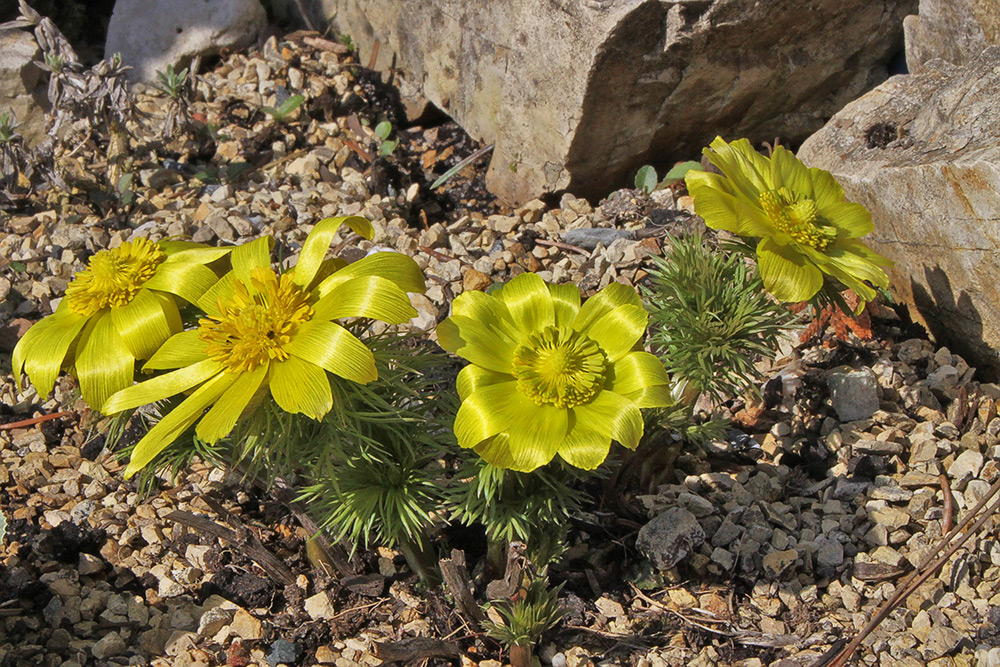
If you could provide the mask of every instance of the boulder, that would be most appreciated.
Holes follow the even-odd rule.
[[[547,0],[434,0],[323,0],[338,30],[351,36],[366,63],[378,41],[378,67],[395,67],[406,97],[421,94],[450,115],[475,138],[496,145],[486,183],[492,192],[511,203],[521,203],[546,192],[566,190],[596,198],[632,180],[638,167],[646,163],[664,166],[697,154],[715,135],[795,142],[805,138],[846,103],[886,78],[885,64],[898,44],[904,17],[916,8],[916,0]]]
[[[639,530],[636,541],[636,547],[642,553],[660,570],[667,570],[675,566],[706,540],[705,534],[695,515],[685,509],[674,507],[663,512],[650,521]]]
[[[105,47],[105,58],[121,53],[124,63],[132,67],[129,76],[132,81],[157,82],[157,71],[165,71],[168,64],[180,69],[195,57],[217,55],[224,49],[238,49],[253,43],[257,36],[266,26],[266,12],[258,0],[117,0],[110,21]]]
[[[41,52],[35,39],[30,32],[18,30],[0,31],[0,111],[13,110],[18,123],[17,132],[24,138],[26,146],[36,146],[46,137],[44,111],[49,108],[46,92],[46,85],[41,79],[41,71],[33,62],[41,58]]]
[[[831,171],[843,186],[848,198],[869,207],[876,225],[869,245],[896,262],[889,272],[893,291],[934,334],[991,376],[1000,371],[997,351],[1000,347],[1000,246],[1000,109],[995,92],[1000,89],[1000,47],[989,47],[962,67],[938,59],[927,62],[918,74],[896,76],[847,106],[802,145],[798,155],[806,164]]]
[[[957,65],[965,65],[989,46],[1000,45],[1000,4],[995,0],[920,0],[918,15],[907,16],[903,22],[907,66],[910,73],[918,73],[931,59],[940,58]]]

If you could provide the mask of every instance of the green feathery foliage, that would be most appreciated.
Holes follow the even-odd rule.
[[[493,466],[477,457],[468,459],[446,495],[452,518],[466,525],[482,523],[491,542],[502,544],[512,541],[519,541],[527,544],[529,560],[541,568],[562,553],[570,516],[578,511],[588,497],[579,488],[578,482],[594,473],[576,469],[557,461],[528,473],[515,472]]]
[[[507,646],[531,646],[538,642],[546,632],[554,628],[562,618],[563,612],[558,602],[558,597],[561,587],[549,588],[544,577],[531,578],[530,583],[517,595],[515,600],[505,600],[495,601],[490,604],[504,620],[502,624],[488,620],[483,623],[484,629],[488,635]]]
[[[672,376],[692,383],[699,392],[706,392],[715,400],[756,390],[755,383],[762,378],[754,363],[763,358],[772,358],[783,333],[793,322],[795,316],[765,293],[760,277],[739,253],[729,253],[709,248],[700,234],[686,237],[667,237],[669,248],[666,258],[656,258],[650,273],[654,285],[645,291],[651,316],[652,333],[649,340]]]

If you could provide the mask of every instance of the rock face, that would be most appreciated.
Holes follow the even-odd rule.
[[[17,130],[28,146],[35,146],[45,138],[45,123],[44,110],[49,107],[46,95],[46,86],[40,82],[41,70],[32,63],[41,57],[41,52],[31,33],[18,30],[0,31],[0,111],[12,109],[19,124]]]
[[[872,211],[876,229],[870,240],[873,248],[897,262],[889,272],[894,291],[937,336],[995,376],[1000,369],[996,350],[1000,348],[1000,194],[1000,110],[995,93],[1000,89],[1000,47],[991,47],[962,67],[939,60],[929,61],[919,74],[896,76],[842,110],[821,130],[806,141],[798,154],[808,165],[830,170],[843,185],[848,197],[865,205]]]
[[[907,67],[910,73],[919,73],[930,59],[940,58],[957,65],[964,65],[990,45],[1000,45],[1000,4],[995,0],[920,0],[919,15],[907,16],[904,22]]]
[[[164,71],[169,64],[180,68],[196,56],[217,55],[223,49],[238,49],[252,43],[266,24],[266,13],[258,0],[117,0],[110,22],[105,47],[105,55],[109,58],[116,53],[122,54],[124,63],[133,67],[129,74],[131,81],[156,82],[156,71]]]
[[[351,35],[366,63],[377,39],[380,45],[377,64],[401,69],[405,96],[420,93],[449,114],[473,136],[495,146],[487,183],[492,192],[511,202],[520,203],[547,191],[570,190],[579,195],[599,196],[630,180],[644,162],[662,165],[697,154],[717,134],[763,140],[800,141],[845,103],[885,79],[885,63],[899,38],[903,17],[914,10],[917,0],[699,0],[679,2],[659,0],[477,0],[323,0],[339,31]]]

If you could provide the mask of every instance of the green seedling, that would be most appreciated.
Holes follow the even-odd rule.
[[[375,126],[374,133],[379,141],[379,155],[388,156],[392,154],[399,144],[399,140],[389,140],[388,138],[392,131],[392,124],[388,121],[382,121]]]
[[[177,100],[183,95],[184,87],[188,80],[189,70],[186,68],[177,73],[172,65],[168,65],[165,72],[157,72],[159,83],[157,87],[164,91],[170,98]]]
[[[635,188],[642,191],[647,194],[652,193],[656,188],[658,184],[658,177],[655,168],[650,165],[645,165],[638,170],[635,177]]]
[[[287,99],[276,108],[272,107],[263,107],[262,111],[268,114],[278,123],[283,123],[289,120],[292,113],[302,105],[305,100],[304,95],[299,94],[291,96]]]

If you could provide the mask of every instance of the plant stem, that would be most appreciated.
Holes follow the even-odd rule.
[[[418,575],[421,581],[428,587],[434,587],[440,583],[441,577],[435,567],[436,559],[427,548],[411,540],[401,539],[397,545],[403,554],[411,570]]]
[[[509,646],[509,656],[511,667],[530,667],[532,656],[532,646],[527,644],[517,643]]]

